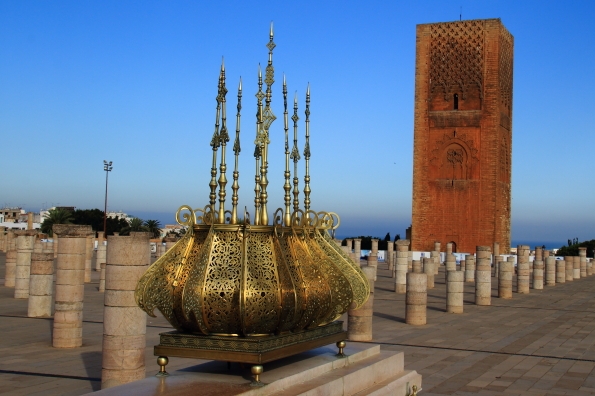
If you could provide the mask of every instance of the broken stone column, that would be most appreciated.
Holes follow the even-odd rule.
[[[572,256],[573,264],[573,278],[576,279],[580,279],[581,277],[580,264],[580,260],[579,256]]]
[[[37,237],[36,236],[33,247],[33,252],[31,253],[42,253],[43,248],[43,244],[39,238]]]
[[[358,309],[348,309],[348,339],[354,341],[372,341],[372,329],[373,306],[374,298],[374,279],[373,281],[374,272],[371,267],[364,266],[362,269],[368,280],[370,288],[370,294],[367,301]]]
[[[439,241],[435,241],[434,244],[434,250],[430,253],[431,257],[435,257],[435,275],[438,275],[441,262],[441,258],[440,254],[441,244]]]
[[[446,282],[447,295],[446,302],[446,309],[448,313],[454,313],[456,314],[463,313],[463,304],[464,282],[464,273],[460,271],[447,271]]]
[[[5,242],[7,251],[6,250],[5,273],[5,287],[14,287],[15,285],[16,255],[17,257],[16,246],[16,236],[13,231],[7,231]]]
[[[556,283],[565,283],[566,277],[566,265],[565,260],[555,260],[556,264]]]
[[[545,258],[545,285],[550,286],[555,286],[556,280],[556,261],[554,257],[549,256]]]
[[[500,257],[499,247],[499,243],[498,242],[494,242],[493,247],[492,264],[494,275],[497,279],[498,277],[498,265],[499,261],[502,261],[502,257]]]
[[[48,241],[44,243],[43,244],[42,253],[52,253],[53,255],[53,242],[49,241]]]
[[[106,253],[107,247],[101,240],[98,245],[96,257],[96,267],[95,267],[97,271],[101,271],[101,264],[106,262]]]
[[[529,265],[529,246],[525,245],[517,245],[517,293],[524,294],[528,294],[530,282],[529,281],[529,274],[530,270]]]
[[[565,272],[566,276],[565,278],[566,282],[572,282],[574,279],[574,260],[572,256],[566,256],[564,257],[565,265]]]
[[[423,272],[423,268],[420,260],[413,260],[412,263],[412,272],[417,273],[421,273]]]
[[[475,259],[474,255],[466,255],[465,259],[466,263],[465,268],[465,282],[474,282],[475,280],[475,269],[476,271],[475,263]]]
[[[394,263],[392,259],[393,259],[393,243],[390,241],[388,241],[387,244],[386,263],[387,261],[389,273],[390,272],[392,275],[393,267]]]
[[[102,389],[111,387],[145,378],[145,353],[146,315],[136,304],[134,294],[138,281],[151,263],[150,240],[151,233],[146,232],[131,232],[129,236],[108,236],[107,260],[105,274],[104,318],[103,335],[102,362]]]
[[[72,348],[82,346],[82,329],[85,261],[86,255],[86,238],[92,232],[91,225],[55,224],[53,228],[54,235],[58,235],[59,240],[56,276],[55,307],[53,327],[53,346],[59,348]]]
[[[477,246],[476,250],[477,260],[475,286],[475,305],[487,306],[491,305],[491,248],[488,246]]]
[[[540,290],[544,289],[543,288],[544,263],[543,261],[543,251],[542,247],[535,247],[535,259],[533,263],[533,289]]]
[[[15,287],[14,294],[14,299],[25,299],[29,297],[30,268],[31,264],[31,256],[33,252],[37,231],[33,230],[20,230],[15,232],[17,236],[16,245]]]
[[[377,257],[378,255],[378,239],[371,239],[371,250],[368,256],[368,261],[367,259],[368,266],[374,267],[376,270],[378,261]]]
[[[413,252],[409,250],[408,253],[408,271],[412,271],[413,253]]]
[[[499,263],[498,292],[498,297],[504,299],[512,299],[512,294],[513,268],[513,263],[509,261],[502,261]]]
[[[59,244],[58,237],[54,232],[52,238],[54,250],[54,257],[56,260],[58,253],[58,246]]]
[[[446,255],[452,254],[452,243],[447,243],[446,246]]]
[[[366,266],[373,269],[374,275],[373,280],[376,281],[377,279],[377,262],[376,260],[376,265],[370,265],[371,262],[374,262],[374,259],[371,259],[371,256],[369,255],[366,260],[367,265]]]
[[[432,258],[425,258],[425,256],[422,260],[423,264],[423,271],[427,276],[427,288],[430,289],[434,288],[434,259]]]
[[[587,276],[587,268],[586,247],[579,247],[579,260],[580,274],[581,278],[583,278]]]
[[[105,276],[106,264],[105,262],[100,264],[100,277],[98,289],[99,292],[105,292]]]
[[[592,260],[590,258],[586,258],[587,261],[586,264],[587,267],[586,268],[587,276],[589,276],[593,275]]]
[[[5,243],[6,235],[5,233],[6,227],[2,226],[0,226],[0,251],[2,252],[6,252],[6,248]]]
[[[28,317],[50,317],[52,313],[53,276],[54,272],[53,263],[54,261],[53,252],[48,253],[33,253],[31,259],[28,307]]]
[[[91,233],[91,235],[87,236],[86,243],[86,247],[85,251],[86,255],[85,260],[85,268],[84,279],[85,283],[87,283],[91,282],[92,260],[93,250],[93,241],[94,237]]]
[[[421,266],[417,260],[413,260],[413,264],[414,272],[407,273],[406,308],[406,323],[412,325],[426,325],[427,291],[427,275],[421,272]]]
[[[451,253],[447,253],[446,256],[445,260],[446,272],[451,271],[456,271],[456,257]]]
[[[360,264],[361,258],[361,239],[357,238],[355,239],[354,240],[354,259],[355,263],[359,266],[361,266],[361,262]]]
[[[395,292],[398,294],[406,294],[406,275],[408,271],[408,252],[409,240],[406,239],[396,240],[397,246],[397,253],[396,262],[395,269],[396,267],[395,276]]]
[[[464,258],[460,260],[460,268],[459,270],[464,273],[465,273],[466,265],[466,258],[465,260]]]

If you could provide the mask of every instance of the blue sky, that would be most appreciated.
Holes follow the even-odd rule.
[[[109,188],[109,208],[171,223],[176,209],[184,203],[199,208],[208,203],[211,152],[209,145],[214,125],[218,71],[224,55],[227,75],[229,128],[234,131],[238,77],[243,76],[242,151],[240,162],[240,205],[253,211],[253,147],[258,63],[266,64],[269,22],[274,21],[276,82],[273,86],[273,110],[278,118],[271,130],[269,208],[283,206],[283,112],[281,91],[282,73],[286,73],[290,100],[296,90],[299,98],[300,144],[303,148],[305,89],[311,83],[312,209],[338,212],[342,220],[339,236],[403,234],[411,216],[415,24],[458,20],[461,4],[463,19],[500,18],[515,38],[513,130],[512,240],[565,242],[569,238],[592,239],[595,220],[593,170],[595,112],[590,97],[595,90],[595,27],[595,2],[496,1],[239,2],[89,1],[0,1],[0,132],[1,150],[0,205],[24,206],[31,211],[57,204],[82,208],[103,208],[105,181],[103,159],[114,161]]]

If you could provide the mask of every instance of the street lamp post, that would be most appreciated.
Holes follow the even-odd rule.
[[[109,172],[113,169],[112,165],[112,161],[107,162],[109,161],[104,160],[104,170],[106,173],[106,185],[105,196],[104,217],[104,240],[107,240],[107,227],[106,229],[107,221],[107,204],[108,182],[108,176]]]

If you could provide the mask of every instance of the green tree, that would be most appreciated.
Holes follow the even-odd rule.
[[[120,232],[121,235],[130,235],[130,232],[140,232],[147,231],[145,227],[144,226],[144,222],[141,218],[134,217],[128,222],[128,226],[121,229]]]
[[[396,234],[394,241],[400,240],[401,239],[400,234]]]
[[[595,244],[595,240],[585,241],[579,243],[577,238],[575,238],[574,243],[567,246],[562,246],[556,253],[557,256],[578,256],[579,252],[579,247],[587,247],[587,257],[594,257]]]
[[[153,238],[159,238],[161,235],[161,229],[162,227],[161,223],[157,220],[146,220],[143,225],[146,231],[151,233]]]
[[[41,226],[41,231],[47,234],[51,237],[53,234],[52,228],[54,224],[71,224],[73,220],[72,212],[61,208],[57,208],[55,209],[51,209],[46,215],[44,220]]]

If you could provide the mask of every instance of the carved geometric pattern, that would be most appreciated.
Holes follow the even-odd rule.
[[[466,99],[466,92],[470,86],[478,86],[481,98],[483,87],[484,41],[484,22],[479,20],[431,24],[430,66],[430,92],[433,93],[438,90],[443,91],[445,100],[449,100],[452,92],[462,91],[462,99]]]
[[[502,104],[509,108],[511,107],[512,103],[513,64],[513,36],[502,26],[500,37],[499,75],[500,96]]]
[[[435,147],[432,151],[431,155],[430,162],[434,164],[441,159],[444,148],[451,145],[452,143],[456,143],[464,147],[467,146],[469,149],[469,155],[471,159],[475,162],[479,161],[478,154],[478,150],[474,146],[473,139],[467,137],[465,133],[454,135],[447,134],[445,133],[442,138],[442,139],[436,142]],[[450,156],[452,155],[447,152],[447,160],[454,163],[454,161],[456,154],[452,154],[453,160],[452,162]],[[458,161],[463,157],[457,157],[457,161]]]

